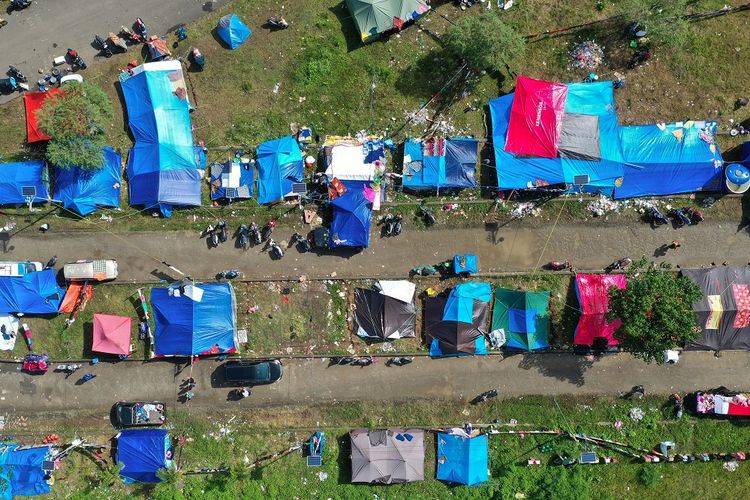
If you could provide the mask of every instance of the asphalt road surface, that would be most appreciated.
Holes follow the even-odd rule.
[[[567,225],[530,227],[523,220],[507,225],[494,235],[480,228],[409,230],[394,238],[371,237],[371,246],[359,254],[345,253],[300,254],[295,248],[288,248],[283,259],[275,261],[259,246],[242,252],[231,240],[211,250],[198,233],[173,231],[120,234],[107,232],[75,233],[55,232],[53,217],[51,230],[43,234],[34,225],[0,242],[1,260],[44,261],[57,254],[60,263],[89,258],[112,258],[118,260],[121,280],[146,281],[182,277],[161,262],[167,263],[196,279],[210,279],[223,269],[238,268],[249,279],[298,279],[302,274],[312,278],[329,277],[333,272],[338,277],[404,277],[413,267],[440,262],[458,253],[477,253],[481,272],[530,271],[551,260],[571,260],[576,268],[584,270],[600,269],[625,255],[634,258],[644,255],[655,260],[663,260],[685,267],[699,267],[714,264],[747,265],[750,258],[750,235],[733,224],[723,224],[707,221],[697,226],[674,229],[663,226],[655,229],[644,223],[625,225],[593,222]],[[279,228],[273,235],[278,242],[289,241],[290,232]],[[678,250],[664,249],[676,238],[682,243]],[[230,220],[232,232],[237,224]]]
[[[106,410],[117,400],[160,400],[177,406],[179,386],[191,374],[196,382],[195,397],[188,405],[206,408],[244,406],[290,405],[362,400],[379,401],[405,401],[435,398],[468,401],[487,389],[496,388],[502,397],[531,394],[548,395],[618,395],[641,383],[649,394],[667,394],[713,388],[723,385],[731,389],[748,389],[749,354],[745,352],[725,352],[720,359],[709,352],[685,352],[676,365],[647,364],[626,354],[609,355],[595,361],[576,355],[547,353],[518,355],[502,358],[495,356],[436,359],[420,357],[404,367],[386,366],[384,357],[369,367],[330,366],[327,359],[306,359],[284,360],[285,374],[278,383],[254,388],[250,398],[240,401],[228,400],[229,388],[216,386],[216,370],[222,365],[214,360],[202,360],[175,376],[175,362],[169,361],[103,363],[84,367],[67,379],[64,374],[51,372],[38,376],[23,374],[15,363],[0,363],[0,410],[8,413],[78,410]],[[93,380],[80,385],[80,376],[87,372],[97,375]]]
[[[55,57],[64,55],[68,47],[76,49],[89,65],[95,63],[97,50],[92,47],[95,33],[105,37],[109,31],[118,33],[122,24],[130,28],[136,17],[142,17],[151,34],[161,35],[177,25],[189,22],[203,15],[212,7],[217,8],[227,0],[220,0],[212,2],[205,0],[37,0],[27,9],[0,14],[9,23],[0,30],[0,73],[4,74],[10,64],[16,66],[28,77],[30,85],[40,78],[39,68],[48,73]],[[16,93],[9,96],[0,96],[0,104],[23,94]],[[1,2],[4,10],[9,2]]]

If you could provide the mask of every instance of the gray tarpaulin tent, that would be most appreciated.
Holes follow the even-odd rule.
[[[414,303],[415,284],[406,281],[379,281],[376,290],[357,288],[355,292],[355,317],[358,327],[357,334],[368,341],[382,341],[415,336],[415,327],[416,313]]]
[[[386,484],[410,482],[424,480],[424,458],[425,450],[423,430],[394,428],[385,430],[356,429],[350,432],[352,468],[352,483],[375,483]]]

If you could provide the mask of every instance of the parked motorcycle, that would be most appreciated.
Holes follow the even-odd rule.
[[[141,17],[137,17],[135,21],[133,26],[135,31],[139,34],[144,41],[148,39],[149,35],[147,28]]]
[[[144,40],[140,34],[124,26],[121,26],[120,36],[126,40],[131,42],[133,44],[144,43]]]
[[[78,69],[85,70],[87,66],[84,60],[74,49],[68,48],[66,54],[66,59],[70,62],[72,67],[74,71]]]
[[[289,23],[281,16],[273,16],[267,19],[267,23],[273,28],[281,30],[289,27]]]
[[[227,241],[229,236],[227,224],[225,220],[220,220],[215,228],[215,232],[218,233],[218,238],[219,242],[224,243]]]
[[[11,78],[6,78],[0,79],[0,94],[9,94],[18,90],[22,90],[15,78],[9,77]]]
[[[404,366],[413,362],[415,358],[413,356],[411,357],[398,357],[390,358],[386,363],[387,366],[395,365],[396,366]]]
[[[269,252],[272,258],[276,260],[283,258],[284,254],[283,250],[279,244],[275,242],[271,237],[268,241]]]
[[[9,77],[15,78],[16,81],[24,83],[28,81],[26,76],[16,67],[12,65],[10,65],[8,70],[7,73]]]
[[[311,251],[311,245],[308,240],[299,233],[295,232],[291,238],[291,244],[296,245],[299,251],[303,253],[307,253],[307,252]]]
[[[262,241],[262,236],[257,224],[254,222],[252,222],[249,231],[250,237],[254,244],[260,244]]]
[[[685,207],[681,210],[689,217],[693,224],[697,224],[705,220],[702,212],[697,209],[688,207]]]
[[[559,271],[572,268],[571,262],[566,260],[567,261],[552,261],[548,263],[544,266],[545,269],[553,271]]]
[[[692,225],[693,223],[692,221],[682,209],[674,209],[670,212],[679,228],[685,225]]]
[[[105,39],[100,36],[101,35],[95,34],[95,47],[99,50],[101,54],[108,58],[112,56],[113,54],[112,48],[109,42]]]
[[[249,231],[247,225],[241,224],[238,229],[238,243],[239,247],[246,251],[249,247]]]
[[[384,235],[388,237],[395,236],[399,235],[401,233],[402,223],[402,215],[395,215],[388,213],[383,218],[381,222],[383,225],[383,229]]]
[[[624,270],[633,263],[632,259],[628,257],[624,257],[614,262],[605,268],[605,272],[609,273],[615,270]]]
[[[498,392],[497,389],[491,389],[480,394],[473,399],[471,403],[475,405],[485,403],[490,399],[498,396]]]
[[[48,260],[48,261],[45,266],[45,269],[53,269],[58,259],[59,258],[55,255]]]
[[[263,228],[261,232],[261,237],[262,241],[266,241],[270,238],[273,231],[276,226],[276,221],[275,219],[271,219]]]
[[[55,371],[63,372],[67,374],[68,375],[70,375],[79,369],[83,367],[83,365],[81,364],[61,364],[56,367]]]
[[[427,227],[433,226],[436,222],[435,217],[431,210],[423,203],[419,206],[419,214],[423,219]]]
[[[240,271],[235,269],[234,269],[222,271],[221,272],[217,274],[216,278],[220,280],[221,279],[230,279],[228,280],[234,279],[240,276],[241,272]]]
[[[351,363],[352,366],[367,366],[371,365],[375,363],[376,359],[371,356],[366,356],[368,357],[362,357],[354,358],[352,362]]]
[[[207,230],[207,237],[209,241],[210,247],[214,248],[218,247],[219,243],[219,231],[214,226],[209,226]]]
[[[748,129],[741,124],[739,122],[729,129],[729,132],[730,136],[735,137],[741,135],[746,135],[750,134],[750,129]]]
[[[329,358],[329,364],[332,365],[349,365],[354,361],[354,357],[342,356],[334,356]]]
[[[648,208],[648,216],[652,225],[657,226],[669,224],[669,219],[665,216],[655,207]]]
[[[411,269],[410,275],[415,276],[413,275],[420,276],[430,276],[438,274],[438,270],[433,266],[422,266]]]
[[[28,7],[32,4],[32,0],[11,0],[10,5],[11,10],[13,9],[20,10],[24,9]]]
[[[110,45],[110,46],[114,51],[114,47],[118,48],[120,52],[125,52],[129,49],[125,39],[120,37],[116,34],[109,31],[107,41]]]

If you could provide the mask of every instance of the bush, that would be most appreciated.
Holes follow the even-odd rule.
[[[445,47],[448,53],[455,58],[462,59],[473,69],[492,71],[510,70],[522,57],[526,48],[525,41],[512,27],[504,23],[498,15],[493,12],[485,12],[481,14],[465,16],[449,30],[445,42]]]
[[[644,465],[641,470],[639,474],[639,479],[642,484],[647,487],[652,487],[658,483],[661,480],[662,476],[659,469],[653,465]]]

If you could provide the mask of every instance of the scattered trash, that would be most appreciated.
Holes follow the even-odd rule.
[[[604,48],[592,40],[591,40],[578,43],[571,51],[570,55],[571,61],[570,66],[573,68],[591,70],[596,69],[603,62],[604,54]]]
[[[318,473],[318,477],[320,481],[324,481],[329,477],[328,473],[322,471]]]
[[[538,217],[541,211],[540,209],[536,207],[533,203],[529,202],[523,202],[515,204],[517,205],[511,210],[511,218],[520,218],[525,217],[530,215],[536,217]]]
[[[623,422],[618,420],[614,422],[614,427],[617,428],[621,428],[623,426]]]
[[[733,460],[732,461],[726,462],[723,466],[724,469],[730,472],[732,472],[736,471],[739,466],[738,462]]]
[[[15,229],[17,225],[16,222],[10,221],[0,228],[0,232],[9,232]]]
[[[279,91],[281,86],[281,82],[277,82],[274,86],[272,91],[274,95],[275,94],[278,94]]]
[[[106,222],[110,223],[113,222],[113,217],[109,215],[103,214],[100,216],[100,220]]]
[[[608,212],[615,211],[615,212],[619,211],[620,206],[619,202],[617,202],[605,196],[601,196],[593,201],[589,203],[587,209],[596,217],[603,216]]]
[[[638,407],[635,407],[630,410],[629,415],[631,419],[632,420],[637,422],[641,421],[644,417],[644,410]]]

